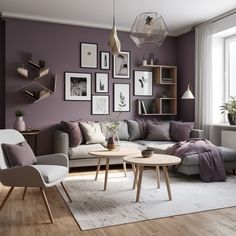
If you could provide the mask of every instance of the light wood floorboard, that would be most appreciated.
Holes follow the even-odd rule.
[[[68,236],[72,235],[85,236],[155,236],[190,236],[236,236],[236,207],[218,210],[172,217],[154,220],[150,220],[136,223],[85,231],[81,231],[55,186],[45,190],[54,218],[55,222],[51,225],[42,197],[38,188],[28,188],[24,201],[21,201],[24,188],[15,188],[5,205],[0,214],[0,235],[3,236],[28,236],[42,235],[53,236],[64,235]],[[2,201],[10,188],[5,187],[0,184],[0,201]]]

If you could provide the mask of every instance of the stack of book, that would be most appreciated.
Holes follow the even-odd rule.
[[[162,82],[165,83],[173,83],[173,79],[170,77],[164,77],[163,79],[162,77]]]

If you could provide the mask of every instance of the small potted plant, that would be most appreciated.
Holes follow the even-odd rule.
[[[26,130],[26,126],[24,121],[23,118],[24,113],[22,111],[18,110],[16,110],[15,113],[16,119],[14,123],[14,129],[18,130],[19,131],[24,131]]]
[[[232,97],[232,96],[228,99],[230,100],[219,108],[222,110],[222,113],[228,112],[227,117],[228,115],[228,120],[231,126],[232,125],[236,125],[236,97]]]

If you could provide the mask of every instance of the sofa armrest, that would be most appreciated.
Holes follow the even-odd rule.
[[[52,154],[40,156],[37,156],[37,164],[48,165],[58,165],[66,167],[70,166],[69,165],[68,157],[64,154],[60,153],[55,153],[57,154]]]
[[[204,138],[205,137],[204,132],[204,130],[197,129],[193,129],[190,134],[190,137],[193,138]]]
[[[54,141],[54,153],[62,153],[66,155],[67,156],[69,156],[69,139],[68,134],[60,130],[56,130],[54,133],[54,137],[53,135]]]

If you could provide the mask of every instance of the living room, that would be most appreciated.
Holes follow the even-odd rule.
[[[143,0],[125,2],[120,0],[85,1],[44,1],[36,2],[27,0],[17,1],[0,0],[0,17],[0,127],[3,132],[0,138],[0,143],[7,143],[5,131],[13,128],[19,131],[29,144],[36,156],[60,154],[69,159],[69,173],[61,185],[57,183],[50,188],[40,184],[42,197],[38,189],[25,185],[4,185],[9,179],[0,174],[0,204],[7,199],[0,211],[0,235],[65,235],[190,235],[234,235],[236,218],[235,183],[236,150],[235,139],[236,96],[234,63],[236,52],[234,44],[236,40],[235,14],[236,4],[234,0],[220,1],[203,1],[193,2],[182,0],[177,4],[174,0],[163,1]],[[129,151],[134,149],[139,151],[148,148],[156,155],[163,155],[163,148],[171,147],[177,142],[192,138],[201,140],[204,137],[218,147],[222,145],[221,154],[227,177],[226,181],[203,181],[199,174],[199,159],[197,169],[191,156],[180,163],[173,160],[166,164],[141,164],[127,158],[128,154],[137,154]],[[107,129],[111,132],[119,125],[119,141],[110,140],[119,152],[115,159],[103,153],[96,153],[97,149],[106,149],[108,140],[113,137],[106,136]],[[76,145],[71,144],[78,132],[83,133],[84,142],[81,137],[75,141]],[[79,130],[74,136],[70,132],[75,122]],[[188,134],[187,138],[179,138],[184,128]],[[90,122],[97,132],[90,134]],[[6,168],[0,160],[0,173]],[[8,199],[9,188],[16,187]],[[130,149],[121,155],[122,147]],[[162,123],[157,131],[156,122]],[[143,19],[145,28],[140,27]],[[26,177],[33,180],[33,174]],[[123,157],[127,166],[122,164]],[[156,124],[147,124],[150,120]],[[151,35],[158,32],[158,37]],[[144,125],[148,134],[143,131]],[[151,27],[158,27],[152,31]]]

